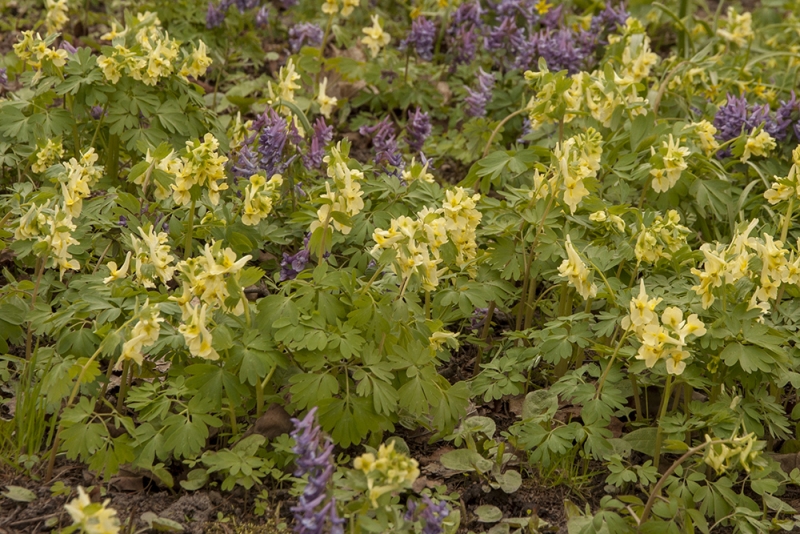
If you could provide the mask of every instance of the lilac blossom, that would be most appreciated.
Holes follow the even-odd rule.
[[[269,21],[269,6],[265,5],[260,8],[256,14],[255,19],[255,23],[256,27],[260,28],[264,28],[268,25]]]
[[[292,255],[285,252],[282,255],[280,277],[280,281],[294,280],[300,272],[304,270],[310,259],[310,251],[306,248],[304,248]]]
[[[362,126],[359,130],[360,135],[371,136],[373,144],[376,150],[376,162],[380,164],[389,165],[398,169],[402,169],[403,165],[402,157],[398,153],[395,128],[388,116],[373,126]]]
[[[206,29],[213,29],[221,26],[224,21],[227,9],[223,10],[221,5],[217,7],[213,2],[209,2],[206,15]]]
[[[511,17],[504,17],[499,24],[492,29],[485,40],[485,47],[489,50],[504,50],[509,54],[514,55],[525,44],[525,34],[522,28],[517,27],[515,18]]]
[[[303,163],[308,168],[320,168],[325,154],[324,150],[327,144],[330,143],[333,137],[333,127],[327,125],[323,117],[319,117],[314,123],[309,148],[303,156]]]
[[[450,512],[445,501],[440,501],[436,503],[426,495],[422,497],[425,506],[421,513],[418,514],[418,502],[413,500],[409,500],[407,506],[408,510],[403,518],[407,521],[414,521],[421,518],[424,524],[421,534],[442,534],[444,531],[443,522]]]
[[[302,47],[307,45],[314,47],[321,45],[324,34],[322,29],[318,26],[312,23],[297,23],[289,31],[289,40],[290,48],[293,53],[297,53]]]
[[[744,97],[738,98],[728,93],[726,104],[720,107],[715,116],[713,123],[717,130],[717,139],[723,142],[736,138],[741,134],[746,121],[748,112],[746,99]]]
[[[425,61],[431,61],[433,57],[434,42],[436,37],[436,28],[434,23],[421,15],[412,22],[411,29],[406,39],[401,42],[399,46],[400,50],[405,51],[408,46],[413,46],[418,56]]]
[[[71,55],[76,53],[77,49],[70,43],[66,41],[61,41],[63,42],[59,45],[59,49],[64,50],[69,54]]]
[[[478,39],[478,30],[473,26],[469,28],[460,28],[456,34],[448,39],[448,44],[449,48],[453,54],[453,68],[459,64],[469,63],[473,60],[477,51]]]
[[[494,75],[490,73],[486,73],[481,67],[479,70],[477,85],[477,89],[467,88],[468,95],[465,101],[466,107],[466,114],[471,117],[486,116],[486,105],[491,100],[492,92],[495,80]]]
[[[284,152],[288,135],[286,120],[282,117],[272,108],[268,107],[265,111],[253,124],[253,130],[258,132],[256,149],[258,153],[260,167],[266,171],[267,176],[283,172],[290,162],[284,161]]]
[[[409,147],[413,152],[421,152],[426,140],[430,135],[432,130],[431,122],[428,113],[422,112],[418,107],[415,112],[410,114],[406,127],[406,140]]]
[[[296,443],[292,450],[298,456],[295,461],[297,468],[293,473],[297,478],[308,475],[308,482],[296,506],[291,508],[295,518],[294,531],[298,534],[344,534],[344,520],[337,516],[335,497],[328,500],[327,487],[335,468],[333,460],[333,444],[329,437],[323,437],[321,427],[315,422],[316,406],[308,412],[304,420],[292,419],[295,427],[291,434]]]
[[[797,118],[800,111],[800,103],[796,98],[794,91],[792,91],[790,100],[786,101],[782,101],[776,112],[775,119],[777,133],[773,136],[779,141],[783,141],[787,139],[791,132],[788,128],[795,122],[794,127],[795,134],[800,140],[800,134],[797,133],[800,122],[794,121],[792,117]]]
[[[243,13],[257,6],[260,0],[234,0],[234,2],[240,12]]]

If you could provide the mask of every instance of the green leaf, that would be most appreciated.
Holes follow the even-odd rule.
[[[474,512],[479,522],[488,523],[492,523],[500,521],[502,519],[503,515],[502,511],[497,507],[492,505],[482,505],[475,508]]]
[[[635,451],[652,456],[655,451],[655,445],[657,432],[656,428],[647,427],[638,429],[626,434],[623,438],[631,447]]]
[[[738,342],[734,342],[728,344],[720,354],[720,358],[729,367],[738,363],[745,372],[749,374],[757,370],[764,372],[770,372],[772,368],[772,364],[774,360],[766,351],[758,347],[751,345],[744,345]]]
[[[180,481],[180,486],[188,491],[195,491],[205,486],[209,479],[206,469],[198,468],[188,472],[186,480]]]
[[[496,478],[502,490],[506,493],[510,494],[516,492],[520,487],[522,483],[522,478],[519,472],[514,470],[509,470]]]
[[[493,462],[484,458],[477,452],[467,449],[458,449],[443,454],[440,459],[441,464],[448,469],[459,471],[477,471],[481,473],[489,472],[492,468]]]
[[[2,493],[3,496],[17,502],[27,502],[25,503],[33,502],[37,498],[36,494],[32,491],[20,486],[10,485],[6,485],[7,491]]]
[[[522,415],[522,420],[528,420],[545,421],[551,419],[558,409],[558,395],[549,390],[537,390],[527,394],[523,402]]]

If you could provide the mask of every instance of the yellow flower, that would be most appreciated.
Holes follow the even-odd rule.
[[[331,97],[326,94],[328,80],[326,76],[319,84],[319,91],[316,100],[320,107],[320,112],[325,118],[329,118],[338,101],[337,97]]]
[[[123,345],[121,356],[117,363],[117,367],[120,368],[124,360],[132,360],[140,366],[143,364],[143,359],[142,348],[153,345],[158,339],[160,332],[160,324],[164,319],[160,317],[158,306],[151,306],[148,299],[144,304],[138,321],[131,331],[129,338]]]
[[[212,63],[212,59],[207,54],[207,49],[205,44],[201,39],[198,46],[194,48],[192,52],[185,58],[184,63],[180,71],[180,76],[190,76],[197,78],[204,75],[209,67]]]
[[[763,130],[756,135],[750,134],[746,140],[744,150],[740,160],[745,163],[751,155],[758,156],[763,156],[776,147],[775,141],[767,132]]]
[[[459,344],[457,340],[458,334],[453,332],[445,332],[439,331],[433,333],[429,338],[429,342],[433,348],[437,351],[441,350],[443,345],[453,346],[454,350],[458,348]]]
[[[360,0],[343,0],[343,6],[341,12],[342,17],[347,17],[353,12],[354,8],[359,6]]]
[[[278,76],[278,82],[276,87],[271,81],[268,86],[270,97],[276,104],[278,99],[291,103],[295,103],[295,90],[302,88],[296,82],[302,78],[296,71],[296,65],[291,57],[286,64],[280,68]],[[285,115],[291,114],[291,111],[285,106],[280,106],[278,110]]]
[[[48,139],[43,147],[42,146],[36,155],[36,162],[31,167],[34,172],[41,173],[45,171],[59,159],[64,155],[64,150],[61,142],[55,142],[51,139]]]
[[[331,15],[335,15],[338,11],[339,8],[338,4],[338,0],[325,0],[321,8],[324,14]]]
[[[126,255],[123,265],[118,269],[116,262],[110,261],[107,265],[111,274],[103,280],[104,284],[107,284],[113,281],[125,278],[127,274],[129,268],[131,256],[132,252],[130,250]]]
[[[586,266],[578,254],[571,242],[571,237],[567,235],[565,246],[567,257],[561,264],[558,269],[559,275],[568,279],[569,283],[576,288],[583,298],[587,300],[596,296],[597,288],[595,284],[591,283],[589,279],[590,273]]]
[[[382,29],[379,20],[378,15],[372,15],[371,18],[373,24],[372,27],[366,27],[362,29],[362,32],[367,35],[360,41],[370,49],[371,56],[374,58],[378,55],[379,51],[390,42],[391,36]]]
[[[751,13],[738,14],[735,8],[729,7],[727,13],[727,18],[725,28],[718,28],[716,34],[724,40],[735,44],[740,47],[746,46],[748,42],[754,38],[754,34],[751,27],[752,22]]]
[[[690,357],[690,354],[684,350],[674,349],[667,352],[666,357],[666,367],[667,373],[674,375],[678,375],[682,374],[686,367],[685,360]]]
[[[90,499],[82,487],[78,486],[78,497],[74,499],[64,506],[73,521],[73,525],[79,526],[85,534],[117,534],[120,530],[120,524],[114,509],[108,508],[111,499],[108,499],[102,503],[92,503]]]
[[[544,15],[548,13],[553,6],[545,0],[539,0],[534,6],[537,11],[538,15]]]
[[[45,0],[45,6],[47,10],[45,25],[48,35],[61,31],[65,24],[69,21],[67,0]]]

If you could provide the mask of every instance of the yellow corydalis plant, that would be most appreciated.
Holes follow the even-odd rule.
[[[31,168],[35,173],[42,173],[44,172],[64,155],[64,151],[62,143],[60,140],[47,139],[44,145],[40,147],[35,156],[36,160],[32,165]]]
[[[62,163],[64,170],[59,176],[64,204],[64,208],[73,218],[81,215],[83,200],[91,195],[91,188],[103,176],[104,166],[95,165],[99,158],[92,147],[81,153],[80,160],[73,158]]]
[[[360,170],[349,167],[349,143],[340,141],[335,147],[331,147],[330,154],[322,159],[327,165],[327,176],[332,179],[333,187],[331,187],[331,179],[325,182],[326,192],[319,197],[328,201],[317,210],[317,221],[312,222],[309,231],[313,232],[319,228],[327,229],[331,222],[336,230],[347,236],[353,228],[332,215],[338,212],[351,218],[358,214],[364,208],[363,193],[359,182],[365,177]]]
[[[656,152],[655,148],[651,146],[651,162],[654,168],[650,170],[650,174],[653,176],[652,185],[653,190],[658,193],[665,192],[674,187],[680,178],[682,173],[688,166],[686,159],[690,154],[690,150],[686,147],[680,146],[680,139],[676,140],[670,133],[668,139],[662,142],[662,147]]]
[[[716,35],[728,42],[736,45],[740,47],[746,47],[754,38],[754,34],[751,26],[752,22],[752,18],[750,13],[739,14],[734,7],[728,7],[726,22],[723,27],[717,29]]]
[[[654,263],[661,259],[671,259],[673,254],[685,246],[687,237],[691,232],[689,228],[680,224],[681,220],[680,216],[676,210],[668,210],[666,217],[657,214],[650,226],[641,225],[634,250],[637,261],[643,263]]]
[[[73,526],[80,528],[83,532],[91,534],[118,534],[120,530],[120,523],[115,510],[109,507],[110,499],[106,499],[103,503],[93,503],[83,488],[78,486],[78,497],[63,506],[73,520]]]
[[[596,297],[597,287],[591,280],[591,273],[588,269],[571,242],[571,237],[567,235],[565,243],[565,249],[568,257],[562,262],[558,269],[559,275],[566,278],[569,282],[585,300]]]
[[[154,288],[156,276],[165,285],[173,278],[175,267],[172,263],[176,257],[170,254],[169,237],[167,233],[163,232],[156,233],[151,225],[146,231],[142,226],[138,229],[141,239],[132,234],[131,238],[134,263],[134,281],[146,288]]]
[[[556,184],[563,193],[563,201],[570,208],[570,213],[574,214],[583,198],[590,194],[583,180],[595,178],[600,167],[600,162],[602,154],[602,135],[591,127],[585,133],[572,137],[557,145],[553,151],[554,163],[554,176],[551,190]]]
[[[225,164],[229,158],[218,153],[219,141],[210,133],[206,133],[202,142],[196,139],[186,142],[185,154],[181,156],[181,164],[175,167],[175,183],[171,185],[174,203],[182,206],[190,203],[192,199],[191,189],[197,186],[207,190],[211,203],[215,206],[219,204],[220,196],[220,191],[228,189],[228,184],[221,181],[225,180]]]
[[[338,13],[347,18],[353,11],[356,6],[357,8],[361,0],[324,0],[321,9],[323,13],[330,16],[334,16]]]
[[[771,205],[775,205],[779,203],[787,200],[800,198],[800,182],[798,179],[798,166],[800,166],[800,145],[793,150],[792,155],[793,164],[785,178],[781,178],[777,176],[773,176],[774,181],[769,189],[764,193],[764,197]]]
[[[160,316],[158,306],[149,304],[149,299],[147,299],[138,314],[138,320],[132,329],[126,342],[124,342],[121,354],[115,368],[121,368],[124,361],[131,360],[141,366],[143,363],[144,356],[142,352],[143,348],[153,345],[157,341],[160,334],[160,323],[165,320]]]
[[[257,174],[250,177],[249,182],[245,189],[243,206],[242,223],[249,226],[254,226],[269,215],[273,209],[273,205],[279,193],[280,188],[283,183],[283,177],[279,174],[273,175],[268,181],[261,175]]]
[[[52,35],[43,40],[38,33],[34,34],[33,31],[23,31],[21,40],[13,45],[13,49],[18,58],[27,66],[36,71],[31,82],[32,85],[37,83],[45,73],[50,73],[60,75],[62,67],[66,65],[68,55],[66,50],[50,48],[48,45],[52,43],[56,36]]]
[[[48,35],[56,33],[61,31],[65,24],[69,21],[67,0],[45,0],[45,6],[47,11],[45,21],[45,25]]]
[[[372,58],[376,57],[382,48],[389,44],[391,36],[383,30],[379,20],[378,15],[372,15],[371,18],[372,22],[372,26],[363,28],[362,31],[366,36],[361,39],[361,42],[368,47]]]
[[[643,360],[648,368],[652,368],[659,360],[664,360],[668,374],[679,375],[686,369],[686,361],[691,355],[685,348],[691,335],[694,339],[703,336],[706,332],[705,325],[696,314],[691,314],[684,320],[683,311],[673,306],[667,307],[659,318],[655,308],[662,302],[662,298],[650,298],[647,294],[644,279],[640,279],[639,295],[631,299],[629,306],[629,315],[623,318],[621,325],[626,331],[632,331],[641,343],[635,359]]]
[[[373,508],[378,508],[378,499],[383,495],[395,491],[409,488],[418,477],[420,473],[417,461],[394,449],[394,441],[387,445],[381,444],[376,454],[368,452],[354,459],[354,468],[360,471],[366,476],[368,492],[367,496]]]
[[[59,205],[52,208],[49,201],[41,206],[33,203],[18,221],[14,236],[15,240],[24,240],[35,239],[41,248],[35,250],[46,259],[45,267],[59,268],[60,280],[66,270],[80,270],[80,263],[74,259],[69,251],[69,246],[81,244],[71,235],[78,228],[72,221],[72,216]]]
[[[101,40],[111,41],[112,46],[104,46],[97,62],[107,81],[117,84],[123,75],[154,87],[160,80],[176,73],[184,79],[188,76],[199,77],[205,74],[212,61],[208,55],[206,46],[201,40],[190,52],[184,51],[182,60],[178,61],[180,50],[180,42],[171,38],[161,27],[159,19],[153,12],[143,12],[130,19],[124,29],[120,31],[116,23],[112,23],[112,30],[101,36]]]

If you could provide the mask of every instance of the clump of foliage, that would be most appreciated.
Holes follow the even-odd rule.
[[[63,0],[46,1],[44,9],[21,2],[0,8],[13,48],[0,54],[0,389],[7,407],[0,425],[2,457],[26,472],[49,479],[59,456],[82,462],[106,481],[125,465],[148,472],[159,484],[191,491],[210,486],[259,490],[256,511],[264,511],[270,488],[291,484],[299,498],[297,513],[339,531],[453,532],[463,519],[444,489],[412,491],[419,468],[396,433],[419,428],[458,447],[441,458],[444,467],[473,478],[486,491],[516,492],[527,481],[567,485],[577,494],[598,479],[608,494],[593,509],[567,505],[570,528],[582,532],[775,531],[799,526],[782,494],[800,481],[800,470],[786,472],[779,461],[798,452],[800,358],[795,350],[800,309],[800,231],[794,224],[800,192],[800,104],[796,97],[800,21],[797,1],[770,2],[751,12],[690,2],[575,3],[458,1],[244,0],[109,3],[89,2],[83,11]],[[489,411],[467,418],[469,407],[524,397],[519,419],[499,433]],[[544,529],[539,518],[504,518],[500,509],[482,507],[474,513],[500,533]],[[112,514],[80,493],[73,506],[76,524]],[[267,424],[273,403],[296,415],[305,433]],[[356,445],[368,450],[354,461],[333,451]]]

